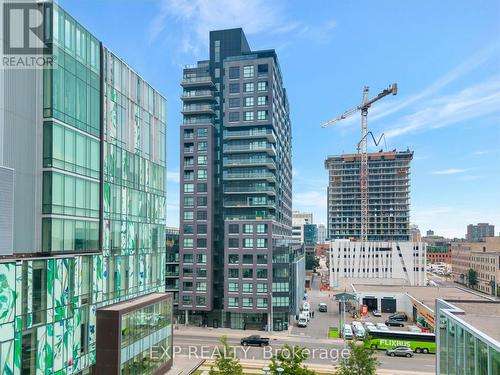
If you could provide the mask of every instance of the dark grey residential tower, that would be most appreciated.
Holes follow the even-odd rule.
[[[278,330],[287,328],[294,285],[290,285],[293,259],[291,245],[291,128],[288,103],[275,50],[251,51],[242,29],[230,29],[210,32],[210,59],[185,68],[182,81],[183,121],[181,135],[180,281],[180,293],[179,308],[186,310],[186,318],[192,323],[239,328],[271,328]]]

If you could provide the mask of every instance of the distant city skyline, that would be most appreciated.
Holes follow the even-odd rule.
[[[419,225],[423,233],[430,227],[441,236],[464,238],[467,224],[481,222],[500,226],[500,211],[494,203],[500,201],[498,166],[500,162],[499,136],[500,100],[500,41],[490,30],[500,30],[498,1],[445,1],[428,3],[390,0],[375,3],[357,2],[322,2],[312,3],[255,0],[250,3],[226,0],[214,2],[180,0],[176,1],[126,2],[127,6],[118,6],[116,1],[90,1],[62,0],[61,4],[77,17],[112,49],[117,51],[168,98],[168,181],[167,224],[178,227],[179,215],[179,155],[178,134],[181,121],[181,110],[179,78],[185,62],[205,58],[209,30],[233,27],[244,27],[251,45],[258,49],[277,48],[290,101],[293,132],[293,210],[313,212],[316,223],[326,223],[326,202],[327,174],[322,165],[329,155],[355,151],[360,132],[360,116],[355,116],[329,129],[321,129],[320,124],[359,103],[363,85],[369,85],[373,94],[394,81],[399,83],[399,94],[373,107],[369,116],[369,127],[377,136],[385,132],[387,149],[414,150],[410,222]]]

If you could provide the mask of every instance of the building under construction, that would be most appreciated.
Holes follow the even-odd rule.
[[[413,157],[413,152],[409,150],[402,152],[393,151],[388,152],[368,153],[368,208],[367,241],[410,241],[410,163]],[[325,162],[325,167],[329,172],[328,201],[328,239],[346,239],[361,240],[361,215],[360,162],[361,154],[357,154],[345,154],[337,156],[330,156]]]

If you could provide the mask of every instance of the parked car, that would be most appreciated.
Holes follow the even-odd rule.
[[[407,321],[408,319],[407,315],[404,313],[397,313],[390,315],[388,319],[390,320]]]
[[[386,324],[382,323],[377,323],[376,326],[378,330],[382,330],[386,331],[389,330]]]
[[[407,358],[413,357],[413,353],[410,347],[400,346],[398,347],[397,347],[390,349],[387,350],[386,353],[389,356],[395,357],[396,356],[405,357],[409,357]]]
[[[307,327],[307,324],[308,320],[304,317],[300,317],[298,320],[297,325],[298,327],[302,327],[303,328]]]
[[[327,304],[325,303],[320,303],[319,306],[319,312],[327,312]]]
[[[373,310],[372,313],[373,316],[376,317],[381,317],[382,315],[380,311],[378,310]]]
[[[344,339],[348,340],[353,339],[353,333],[351,327],[347,324],[345,324],[343,328],[343,335]]]
[[[258,335],[253,335],[241,339],[239,343],[243,346],[253,345],[256,346],[268,346],[269,344],[269,338],[265,337],[262,337]]]
[[[385,325],[390,326],[400,327],[404,327],[404,323],[398,320],[394,320],[390,319],[385,321]]]

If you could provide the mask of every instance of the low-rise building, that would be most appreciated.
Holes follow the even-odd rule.
[[[442,263],[451,264],[452,258],[451,251],[451,247],[449,243],[437,245],[427,245],[427,262],[432,263]]]
[[[500,262],[500,252],[471,252],[471,267],[476,273],[477,283],[473,288],[488,294],[499,295],[500,290],[498,286],[498,282],[500,279],[500,272],[499,268]]]
[[[451,299],[437,299],[436,304],[436,315],[439,320],[439,328],[436,332],[437,358],[436,374],[478,374],[491,375],[500,374],[500,303],[496,302],[479,300],[463,301]]]

